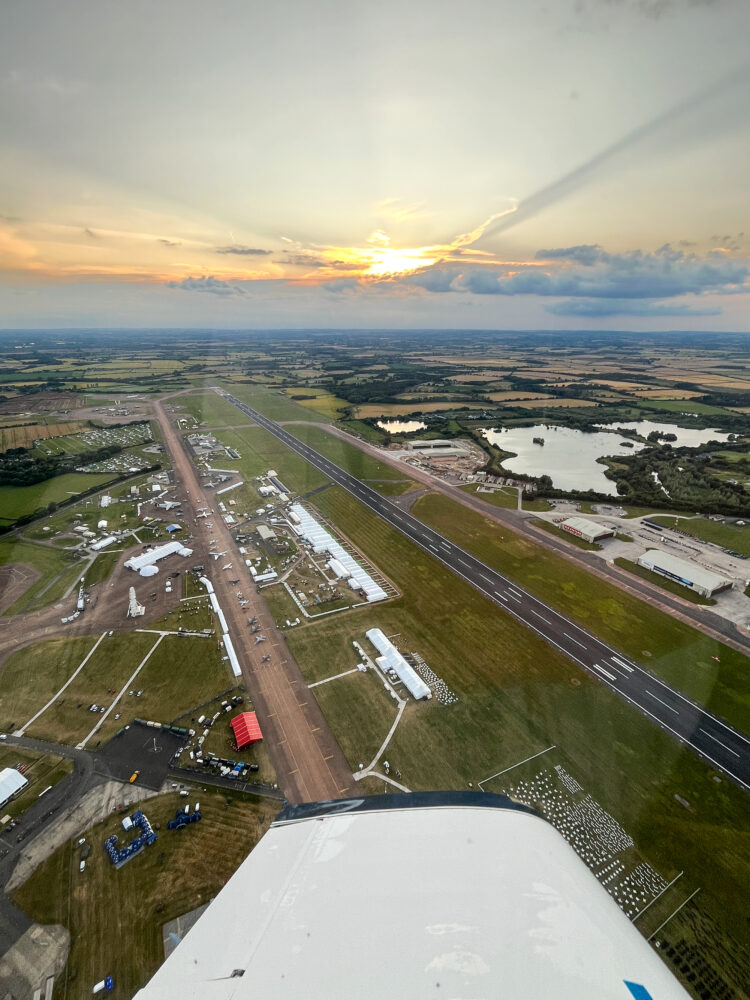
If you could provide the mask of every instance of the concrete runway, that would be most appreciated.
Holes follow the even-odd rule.
[[[706,711],[669,685],[524,590],[318,453],[280,426],[226,392],[223,396],[244,413],[424,550],[581,667],[746,790],[750,790],[750,740],[740,732]]]

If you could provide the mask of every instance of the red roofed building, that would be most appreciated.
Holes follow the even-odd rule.
[[[230,720],[230,725],[234,733],[237,749],[240,750],[262,740],[262,734],[258,720],[255,712],[244,712]]]

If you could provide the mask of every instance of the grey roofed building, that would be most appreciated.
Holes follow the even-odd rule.
[[[657,549],[645,551],[638,559],[638,564],[685,586],[706,597],[732,586],[732,580],[697,565]]]

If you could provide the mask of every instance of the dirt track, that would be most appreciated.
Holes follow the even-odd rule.
[[[240,558],[229,530],[217,513],[209,530],[204,528],[205,521],[196,521],[197,539],[189,544],[195,549],[194,561],[204,565],[228,622],[231,636],[252,701],[258,713],[266,745],[277,773],[277,779],[288,800],[293,802],[322,800],[342,797],[350,793],[353,786],[351,771],[296,663]],[[212,506],[214,498],[205,496],[192,463],[162,404],[157,402],[153,408],[161,427],[165,445],[172,459],[177,492],[188,491],[186,507]],[[208,553],[208,535],[215,539],[219,548],[227,550],[233,563],[232,573],[223,572]],[[257,646],[247,624],[247,617],[256,616],[267,641]],[[236,594],[238,587],[250,603],[246,608],[240,608]],[[229,575],[241,580],[236,586],[229,583]],[[271,655],[267,663],[262,662],[263,655]]]

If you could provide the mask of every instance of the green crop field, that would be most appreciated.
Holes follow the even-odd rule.
[[[49,504],[69,500],[70,496],[103,485],[114,480],[117,475],[110,473],[70,473],[28,486],[0,486],[0,522],[12,523],[18,518],[38,510],[44,511]]]
[[[447,498],[431,495],[419,499],[412,510],[414,514],[566,615],[665,679],[693,699],[745,731],[750,730],[750,660],[743,655],[582,569],[513,532],[455,504]]]
[[[711,542],[723,548],[729,549],[750,556],[750,525],[738,525],[734,523],[723,523],[697,517],[693,518],[664,516],[654,516],[649,519],[670,528],[675,528],[699,540]],[[750,577],[750,564],[748,564],[748,574]]]
[[[638,848],[668,880],[684,869],[694,885],[701,885],[700,918],[676,917],[672,929],[697,937],[710,954],[724,950],[748,972],[740,944],[744,933],[743,886],[750,887],[750,862],[743,848],[747,815],[747,797],[652,723],[391,528],[337,487],[316,496],[316,505],[401,587],[405,597],[298,627],[286,633],[290,648],[311,682],[355,667],[354,639],[367,646],[364,631],[377,625],[406,652],[418,652],[459,697],[453,705],[410,703],[384,755],[402,774],[402,782],[411,789],[464,788],[554,744],[568,772],[633,835]],[[354,770],[384,737],[395,715],[391,697],[377,684],[368,688],[355,673],[313,689]],[[594,612],[610,614],[609,602],[600,596]],[[486,558],[494,551],[491,532],[484,542]],[[676,646],[675,661],[685,656],[684,644]],[[461,510],[460,524],[473,516]],[[719,668],[710,661],[712,678]]]
[[[688,400],[667,400],[658,400],[638,401],[632,404],[642,410],[657,410],[670,413],[683,413],[713,415],[721,415],[727,412],[725,408]]]
[[[183,831],[168,831],[166,823],[186,800],[172,793],[147,800],[142,807],[154,827],[161,826],[157,841],[117,872],[100,845],[112,833],[123,835],[118,816],[110,816],[85,834],[93,848],[83,873],[79,872],[80,853],[70,841],[53,853],[15,893],[13,898],[36,922],[61,924],[71,931],[71,949],[66,968],[56,987],[56,995],[72,1000],[82,1000],[91,996],[91,988],[105,973],[113,975],[118,996],[131,997],[149,980],[163,960],[162,925],[213,898],[256,844],[278,811],[278,802],[202,791],[200,797],[203,820]]]

